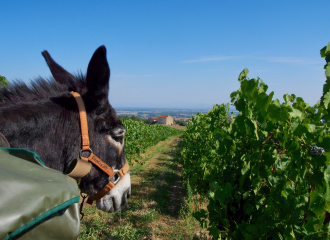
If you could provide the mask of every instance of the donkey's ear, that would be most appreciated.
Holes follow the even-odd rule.
[[[75,77],[64,69],[53,60],[48,52],[46,50],[42,52],[42,55],[45,59],[55,80],[60,83],[63,84],[67,85],[69,91],[74,90],[74,81]]]
[[[86,77],[88,93],[101,105],[105,103],[108,99],[109,87],[109,83],[110,71],[106,56],[106,50],[105,46],[100,46],[94,53],[89,63],[87,71],[87,77]]]

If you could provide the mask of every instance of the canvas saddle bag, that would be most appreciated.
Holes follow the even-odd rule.
[[[4,148],[0,148],[0,239],[38,240],[39,239],[78,239],[80,223],[78,206],[79,198],[79,193],[77,183],[73,178],[69,177],[58,171],[48,168],[45,165],[36,153],[24,149]]]

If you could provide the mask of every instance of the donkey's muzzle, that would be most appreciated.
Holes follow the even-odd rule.
[[[124,177],[120,179],[120,180],[111,191],[102,198],[96,202],[97,208],[104,211],[109,212],[117,212],[125,208],[127,202],[131,195],[131,189],[130,176],[129,171]]]
[[[121,201],[116,201],[117,199],[113,197],[112,199],[113,205],[112,204],[113,208],[113,212],[117,212],[126,208],[127,206],[128,199],[130,198],[131,194],[131,187],[128,188],[130,189],[128,189],[124,192],[122,196]],[[110,210],[112,210],[111,208]]]

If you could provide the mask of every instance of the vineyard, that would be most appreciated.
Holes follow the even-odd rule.
[[[125,137],[125,153],[126,157],[130,163],[131,159],[135,159],[137,160],[141,153],[144,153],[147,148],[155,145],[159,142],[162,141],[171,136],[174,136],[182,134],[182,130],[177,129],[166,126],[160,125],[149,125],[141,121],[134,121],[130,119],[123,119],[122,122],[126,129],[127,133]]]
[[[329,186],[330,176],[330,134],[328,130],[330,123],[330,43],[321,50],[321,57],[325,57],[326,63],[324,68],[327,79],[323,89],[323,96],[314,106],[310,106],[301,98],[294,95],[284,94],[282,103],[277,99],[273,99],[274,92],[267,93],[268,86],[259,78],[250,80],[247,76],[248,70],[244,69],[239,76],[240,89],[230,94],[231,102],[240,113],[237,117],[229,113],[229,104],[215,105],[208,114],[199,114],[191,120],[184,134],[182,154],[183,166],[182,174],[187,185],[191,186],[194,195],[199,196],[200,201],[208,204],[207,209],[203,208],[197,209],[193,214],[203,227],[207,227],[214,239],[329,239],[330,225],[330,190]]]

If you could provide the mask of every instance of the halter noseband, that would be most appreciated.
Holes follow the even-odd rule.
[[[73,167],[68,166],[70,170],[68,176],[75,178],[80,178],[86,175],[90,171],[92,162],[94,164],[109,176],[109,181],[107,185],[95,195],[88,198],[87,203],[92,204],[94,200],[98,201],[108,193],[119,181],[129,170],[129,166],[127,160],[124,166],[119,170],[113,169],[109,166],[103,161],[94,154],[90,147],[89,137],[88,130],[87,116],[85,106],[82,98],[80,94],[76,92],[71,92],[75,99],[78,105],[79,110],[81,130],[82,140],[82,148],[80,153],[80,157],[73,163],[72,162]],[[89,157],[83,157],[81,153],[85,151],[89,151],[90,153]],[[115,178],[117,174],[117,179]]]

